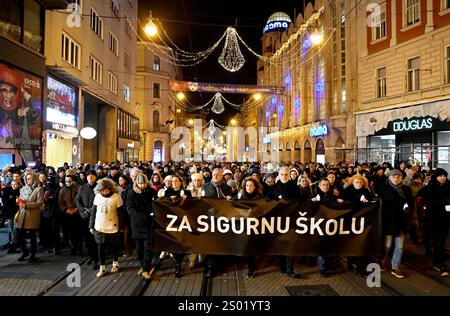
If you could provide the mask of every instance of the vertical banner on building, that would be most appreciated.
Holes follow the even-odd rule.
[[[40,157],[41,118],[42,104],[41,100],[42,96],[42,79],[19,70],[0,63],[0,148],[5,149],[18,150],[23,159],[26,163],[32,162],[36,162]]]

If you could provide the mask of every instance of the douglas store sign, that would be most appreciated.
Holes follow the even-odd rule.
[[[396,133],[419,132],[424,131],[428,131],[445,130],[449,128],[449,123],[445,121],[440,121],[439,119],[428,116],[426,117],[415,117],[408,119],[405,118],[400,120],[390,121],[387,128],[388,132]]]

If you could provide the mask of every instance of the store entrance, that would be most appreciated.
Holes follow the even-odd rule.
[[[398,147],[397,156],[397,161],[406,161],[413,164],[418,163],[421,165],[425,165],[432,162],[432,137],[431,133],[424,133],[426,134],[402,135],[396,135],[397,149]]]

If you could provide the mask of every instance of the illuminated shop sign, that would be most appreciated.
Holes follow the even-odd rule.
[[[315,137],[324,136],[328,134],[328,128],[326,124],[320,124],[315,126],[310,129],[310,135],[311,137]]]
[[[433,127],[433,120],[430,116],[429,118],[413,119],[398,121],[393,123],[393,131],[396,132],[413,131],[417,130],[430,129]]]
[[[274,31],[282,30],[283,31],[287,30],[289,26],[289,22],[285,21],[272,21],[274,22],[267,23],[263,30],[263,33]]]

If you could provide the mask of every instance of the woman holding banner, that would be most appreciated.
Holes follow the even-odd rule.
[[[204,182],[203,176],[199,173],[195,173],[191,175],[191,179],[192,181],[185,192],[186,192],[186,195],[189,195],[194,198],[200,198],[202,193]],[[203,259],[203,255],[199,254],[191,254],[189,257],[189,268],[194,268],[197,262],[200,264],[201,263]]]
[[[245,178],[242,183],[240,192],[232,200],[256,200],[262,197],[260,193],[262,189],[258,181],[253,178]],[[255,272],[256,268],[256,256],[248,256],[247,259],[247,264],[248,268],[247,277],[254,277]]]
[[[172,186],[165,191],[164,193],[164,197],[168,197],[172,199],[172,200],[176,200],[177,198],[190,196],[190,191],[185,192],[182,186],[183,182],[183,179],[178,175],[173,175],[172,178]],[[181,265],[185,254],[181,253],[176,253],[178,254],[174,254],[175,262],[176,260],[175,269],[175,277],[180,279],[181,275]]]
[[[127,196],[127,210],[130,216],[132,236],[136,243],[137,257],[141,264],[141,268],[137,273],[145,279],[150,279],[150,269],[152,256],[151,249],[152,210],[152,202],[156,195],[156,191],[150,187],[150,183],[145,175],[141,173],[136,179],[133,185],[133,190],[131,190]]]

